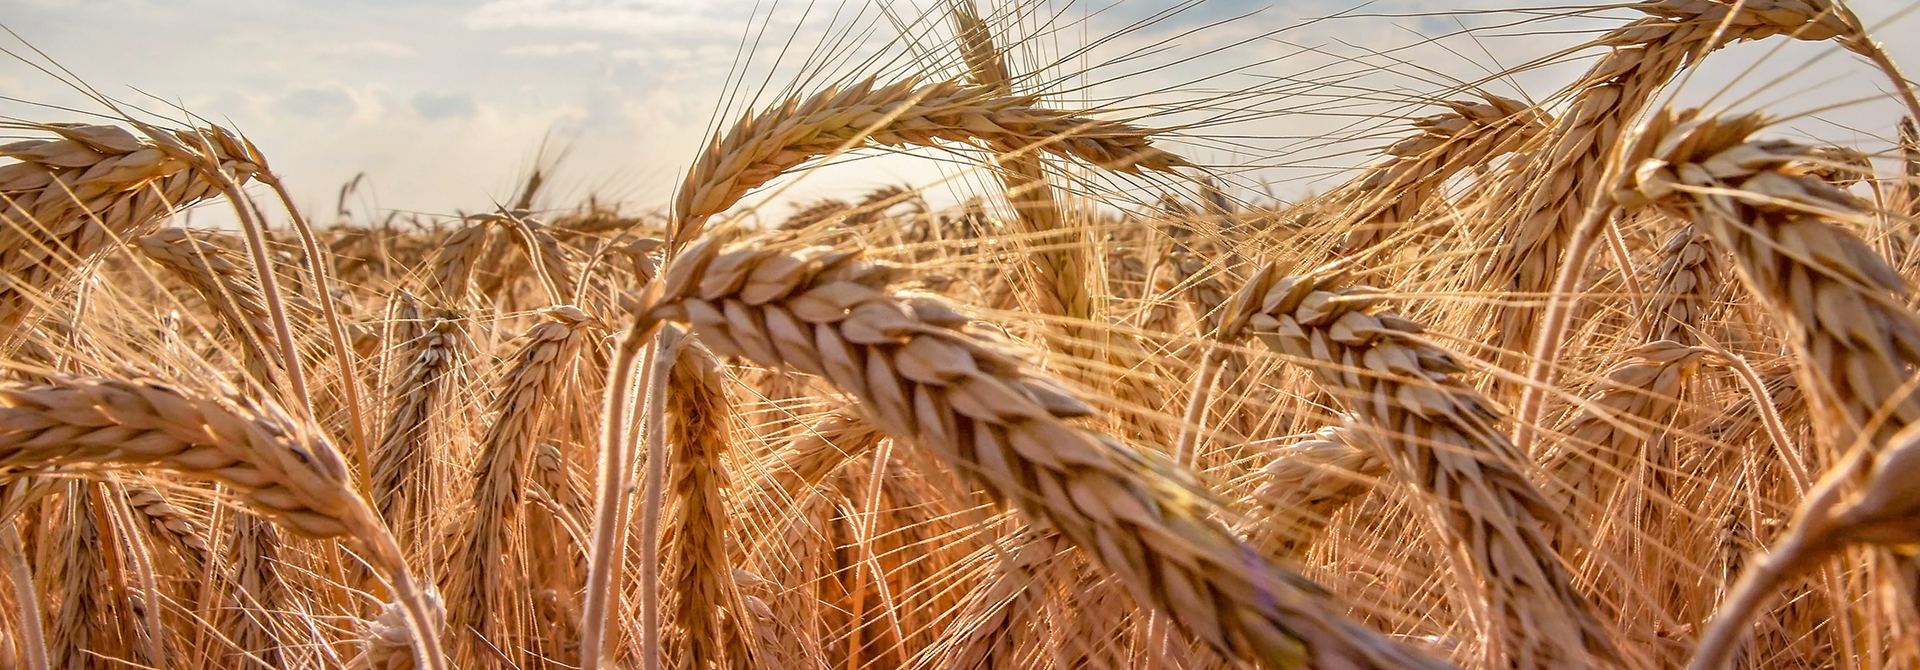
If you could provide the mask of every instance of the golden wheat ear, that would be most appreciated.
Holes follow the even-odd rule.
[[[366,552],[366,558],[392,582],[417,638],[414,651],[428,668],[444,669],[435,630],[427,628],[418,589],[393,539],[369,504],[352,488],[344,461],[326,440],[270,410],[232,399],[207,396],[152,382],[89,377],[59,377],[53,385],[0,381],[0,467],[27,469],[56,467],[120,469],[154,467],[185,477],[219,482],[230,487],[244,505],[293,533],[310,538],[345,538]]]
[[[1312,372],[1322,385],[1360,419],[1349,428],[1385,459],[1396,476],[1424,495],[1435,526],[1449,535],[1450,551],[1462,574],[1478,582],[1472,602],[1485,602],[1479,617],[1494,660],[1531,667],[1549,668],[1624,662],[1615,631],[1598,617],[1590,601],[1576,589],[1550,542],[1555,527],[1567,522],[1527,474],[1532,462],[1500,430],[1508,422],[1498,408],[1456,377],[1466,369],[1453,354],[1422,335],[1424,326],[1385,309],[1376,289],[1347,285],[1340,275],[1282,276],[1272,264],[1255,274],[1228,307],[1218,333],[1227,340],[1248,332]]]
[[[687,322],[714,352],[818,375],[860,402],[864,412],[889,435],[929,450],[1032,519],[1042,520],[1093,556],[1139,598],[1224,655],[1279,667],[1446,667],[1347,620],[1317,585],[1265,562],[1212,519],[1218,510],[1194,489],[1191,474],[1065,421],[1094,413],[1090,407],[1030,367],[1017,352],[948,303],[932,296],[890,294],[885,287],[901,273],[894,267],[857,260],[854,254],[818,249],[789,252],[749,243],[724,250],[707,238],[675,257],[640,310],[641,319]]]
[[[498,386],[492,422],[480,440],[479,455],[462,481],[466,494],[461,510],[445,536],[450,545],[439,579],[453,630],[474,630],[479,634],[458,636],[454,645],[456,659],[464,664],[491,663],[499,652],[481,647],[489,644],[495,649],[533,649],[531,631],[519,630],[519,623],[531,618],[534,607],[532,584],[539,580],[532,572],[543,567],[528,564],[525,548],[527,523],[521,513],[543,418],[558,394],[583,342],[602,324],[575,306],[560,306],[547,310],[547,319],[530,329]]]
[[[9,279],[0,289],[0,342],[12,339],[15,330],[34,307],[34,301],[59,287],[68,275],[120,241],[141,235],[169,213],[220,194],[220,187],[195,168],[207,163],[243,182],[259,170],[260,159],[252,148],[224,129],[212,128],[174,133],[180,138],[204,136],[209,140],[190,147],[164,135],[144,138],[118,126],[83,124],[8,124],[4,126],[45,133],[57,138],[24,140],[0,146],[0,155],[18,162],[0,167],[0,273]]]
[[[682,247],[700,236],[708,219],[732,207],[749,192],[809,160],[865,146],[898,147],[980,142],[1002,153],[1038,151],[1125,173],[1171,170],[1189,164],[1182,158],[1152,146],[1152,131],[1038,106],[1032,97],[1006,95],[952,81],[923,85],[911,78],[876,88],[871,79],[843,88],[831,88],[742,119],[724,135],[717,135],[687,174],[675,202],[672,248]]]

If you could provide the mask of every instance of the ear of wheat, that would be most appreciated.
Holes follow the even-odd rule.
[[[1380,307],[1381,300],[1368,288],[1342,286],[1340,276],[1281,277],[1271,264],[1252,277],[1228,307],[1218,333],[1225,338],[1249,331],[1275,350],[1306,367],[1362,420],[1351,428],[1377,449],[1398,477],[1425,495],[1435,525],[1450,535],[1451,551],[1462,572],[1479,582],[1486,609],[1477,613],[1498,662],[1531,667],[1573,667],[1599,661],[1622,662],[1614,633],[1596,617],[1588,600],[1576,590],[1549,541],[1554,526],[1564,521],[1526,473],[1530,461],[1499,430],[1505,421],[1493,406],[1454,377],[1465,369],[1451,353],[1422,337],[1423,326]]]
[[[1024,512],[1046,521],[1120,577],[1139,599],[1163,611],[1188,613],[1180,622],[1189,632],[1225,654],[1283,667],[1302,665],[1361,667],[1443,667],[1344,620],[1303,580],[1255,559],[1214,522],[1182,473],[1112,441],[1072,427],[1062,420],[1092,411],[1052,382],[1036,376],[1006,346],[965,325],[971,320],[932,296],[889,296],[883,289],[896,273],[887,266],[855,260],[852,254],[815,250],[790,253],[749,245],[724,251],[710,239],[676,257],[641,312],[644,318],[684,321],[716,352],[821,375],[859,400],[882,430],[933,451]]]
[[[1081,160],[1116,172],[1168,171],[1186,164],[1183,159],[1151,146],[1151,132],[1130,126],[1038,107],[1033,97],[1005,95],[948,81],[923,86],[911,78],[880,87],[871,79],[843,88],[831,88],[742,119],[723,136],[716,136],[686,176],[675,202],[673,247],[683,246],[701,233],[708,218],[730,208],[751,190],[812,159],[838,151],[865,146],[934,146],[944,141],[964,144],[975,140],[1001,153],[1038,151]]]
[[[8,340],[38,300],[44,300],[73,269],[85,264],[118,241],[137,235],[168,213],[219,193],[219,187],[192,168],[204,160],[243,181],[259,169],[259,159],[250,146],[222,128],[177,132],[183,139],[201,132],[215,155],[199,156],[178,141],[160,142],[165,136],[143,139],[118,126],[79,124],[7,124],[59,136],[53,140],[23,140],[0,147],[0,155],[19,161],[0,168],[0,252],[0,340]]]
[[[508,627],[532,618],[529,584],[534,581],[533,569],[514,541],[515,531],[522,528],[524,491],[545,411],[553,402],[584,338],[598,322],[577,307],[563,306],[548,310],[549,319],[529,330],[494,399],[494,417],[481,441],[481,450],[466,482],[465,518],[448,533],[451,548],[441,580],[443,597],[448,601],[448,619],[455,630],[476,630],[479,636],[460,636],[456,656],[468,664],[492,660],[493,653],[476,648],[485,643],[498,649],[531,647],[523,632]]]

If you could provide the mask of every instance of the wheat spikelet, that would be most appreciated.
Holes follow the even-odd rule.
[[[1787,142],[1749,141],[1748,136],[1766,123],[1757,115],[1720,119],[1697,118],[1689,112],[1656,117],[1647,133],[1659,139],[1649,155],[1636,162],[1630,187],[1615,196],[1626,205],[1653,205],[1698,227],[1731,255],[1744,284],[1770,307],[1798,354],[1799,387],[1813,399],[1820,425],[1832,432],[1829,444],[1846,449],[1864,429],[1870,444],[1885,444],[1899,428],[1920,419],[1920,400],[1901,390],[1920,365],[1920,318],[1905,306],[1907,291],[1902,278],[1862,241],[1826,218],[1862,216],[1864,206],[1852,196],[1791,167],[1810,151]],[[1885,411],[1886,421],[1873,418]]]
[[[699,235],[708,218],[729,208],[751,190],[812,159],[846,148],[865,146],[933,146],[943,142],[963,143],[977,141],[1002,154],[1034,150],[1085,161],[1117,172],[1168,171],[1187,163],[1178,157],[1150,146],[1150,133],[1125,124],[1082,117],[1075,114],[1037,107],[1031,96],[1007,96],[949,81],[922,86],[910,78],[877,89],[871,79],[843,88],[831,88],[742,119],[723,135],[717,135],[687,174],[674,205],[673,247],[683,246]]]
[[[211,548],[206,539],[206,532],[199,520],[172,504],[157,490],[135,483],[125,483],[127,495],[126,504],[134,511],[151,538],[166,546],[186,563],[186,574],[196,577],[203,574],[207,565]]]
[[[174,472],[229,483],[250,508],[309,538],[346,536],[361,521],[360,498],[345,486],[346,472],[331,446],[277,418],[235,403],[191,395],[158,383],[63,376],[53,385],[0,382],[0,467],[37,468],[59,465],[115,467],[157,466]]]
[[[261,383],[272,383],[274,370],[280,367],[279,352],[267,344],[272,341],[274,331],[264,298],[252,280],[252,272],[241,265],[243,261],[237,254],[193,236],[183,229],[167,228],[136,239],[134,245],[149,259],[171,271],[201,295],[242,348],[243,359],[251,376]]]
[[[0,146],[0,155],[19,162],[0,167],[0,339],[7,341],[38,299],[54,289],[72,268],[83,264],[118,240],[136,235],[171,211],[217,195],[220,188],[193,168],[207,162],[243,181],[260,169],[261,159],[253,147],[220,127],[176,132],[177,137],[216,153],[207,157],[162,134],[143,139],[119,127],[102,125],[10,123],[6,126],[58,135],[55,140],[24,140]]]
[[[1568,519],[1585,517],[1576,508],[1586,506],[1606,506],[1616,490],[1634,473],[1634,463],[1643,462],[1657,473],[1676,469],[1674,459],[1641,450],[1643,445],[1650,451],[1657,445],[1645,435],[1671,423],[1680,405],[1680,393],[1688,377],[1707,351],[1669,341],[1656,341],[1624,352],[1626,357],[1596,384],[1597,390],[1561,431],[1564,438],[1543,458],[1544,468],[1565,498]]]
[[[1043,565],[1057,559],[1061,549],[1059,536],[1022,533],[1017,546],[996,567],[997,571],[988,585],[980,589],[968,612],[953,621],[954,635],[958,640],[940,660],[939,667],[969,670],[1018,666],[1019,634],[1036,610],[1036,600],[1044,596],[1041,589]]]
[[[433,634],[438,628],[427,628],[423,603],[399,550],[368,503],[350,488],[347,467],[330,443],[273,411],[224,399],[194,395],[155,382],[59,376],[54,384],[0,382],[0,467],[30,469],[58,466],[126,469],[147,466],[192,478],[216,481],[230,486],[243,504],[298,535],[315,538],[347,537],[366,552],[365,557],[391,579],[413,630]],[[445,670],[436,639],[416,639],[415,652],[430,670]]]
[[[1382,242],[1402,226],[1417,220],[1448,179],[1462,170],[1482,165],[1519,147],[1545,129],[1541,112],[1522,102],[1483,92],[1484,102],[1445,101],[1451,112],[1421,118],[1412,122],[1421,133],[1396,142],[1384,151],[1391,158],[1367,170],[1352,185],[1336,196],[1350,208],[1344,217],[1350,227],[1335,253],[1348,256]]]
[[[223,635],[235,648],[236,659],[256,658],[270,667],[285,667],[290,660],[282,635],[281,621],[291,600],[286,579],[282,572],[282,539],[273,525],[249,514],[233,514],[225,548],[225,561],[230,571],[231,591],[227,592],[228,601],[219,616],[217,625]]]
[[[514,217],[508,220],[518,233],[514,238],[521,246],[542,282],[550,284],[552,292],[557,293],[556,304],[564,304],[572,299],[577,290],[577,283],[565,246],[539,223],[522,217]]]
[[[1569,110],[1542,138],[1543,144],[1531,157],[1531,168],[1517,172],[1509,183],[1495,187],[1520,204],[1505,229],[1508,241],[1498,248],[1484,275],[1491,282],[1503,282],[1515,293],[1531,296],[1546,292],[1554,281],[1563,252],[1589,205],[1596,203],[1606,170],[1630,120],[1640,115],[1670,78],[1706,53],[1730,43],[1786,35],[1808,40],[1830,39],[1843,31],[1837,17],[1812,0],[1769,0],[1763,3],[1724,3],[1713,0],[1660,0],[1632,5],[1650,15],[1599,38],[1598,44],[1613,48],[1580,79]],[[1497,318],[1496,346],[1509,350],[1533,345],[1536,309],[1518,306],[1506,310]]]
[[[1043,248],[1030,254],[1037,276],[1035,295],[1045,296],[1041,303],[1041,311],[1083,321],[1092,319],[1096,313],[1094,297],[1089,290],[1092,277],[1088,245],[1077,223],[1065,218],[1049,183],[1040,154],[1030,152],[998,158],[997,171],[1022,232],[1038,237],[1030,243]],[[970,82],[998,96],[1012,96],[1014,80],[1002,49],[995,44],[991,28],[980,18],[972,0],[951,3],[951,14]]]
[[[363,632],[359,653],[346,665],[351,670],[426,670],[417,663],[413,650],[418,645],[405,620],[405,609],[397,603],[386,603],[378,616],[372,620],[359,622]],[[438,596],[429,591],[426,595],[427,604],[436,622],[435,629],[443,627],[445,611]]]
[[[56,533],[41,564],[51,566],[41,591],[50,595],[55,603],[47,631],[48,650],[53,667],[70,670],[89,670],[103,659],[127,659],[127,653],[112,611],[106,580],[108,570],[118,568],[109,564],[101,551],[102,537],[90,490],[94,485],[81,480],[66,484],[58,510]]]
[[[478,630],[479,637],[459,635],[456,656],[464,665],[494,658],[475,646],[488,643],[500,649],[520,648],[523,643],[508,626],[528,618],[529,602],[514,592],[530,579],[511,537],[524,495],[526,474],[545,409],[552,403],[586,333],[597,322],[576,307],[564,306],[548,310],[549,319],[530,330],[504,377],[494,401],[495,416],[481,440],[480,452],[469,477],[466,517],[449,531],[450,550],[440,577],[453,630]]]
[[[937,298],[891,295],[882,290],[895,272],[885,266],[856,261],[851,254],[812,249],[791,253],[749,245],[722,253],[711,238],[677,256],[639,309],[643,319],[687,321],[714,352],[821,375],[861,402],[876,424],[892,436],[915,440],[1036,520],[1043,520],[1096,557],[1143,602],[1174,617],[1192,634],[1229,657],[1253,659],[1274,667],[1444,667],[1343,619],[1309,582],[1251,557],[1248,549],[1207,518],[1213,506],[1195,494],[1184,473],[1105,438],[1072,427],[1062,420],[1092,411],[1046,378],[1035,376],[1017,355]]]
[[[468,290],[475,264],[488,247],[492,228],[487,217],[476,217],[472,223],[457,230],[438,247],[429,266],[428,295],[441,307],[450,307],[468,294]]]
[[[372,496],[382,516],[405,550],[417,551],[436,503],[435,494],[439,487],[435,455],[430,447],[436,413],[448,390],[447,376],[453,365],[456,322],[437,318],[416,341],[407,343],[414,355],[403,373],[394,380],[389,392],[395,401],[372,455]]]
[[[722,626],[722,614],[737,618],[745,613],[734,580],[727,550],[730,523],[722,491],[730,485],[721,458],[729,449],[730,413],[723,372],[705,348],[693,343],[680,350],[669,380],[666,409],[670,421],[668,441],[673,451],[666,485],[678,509],[666,532],[675,539],[667,559],[672,567],[667,579],[679,599],[673,613],[674,626],[683,634],[680,667],[697,670],[748,665],[749,658],[726,659],[722,649],[743,632],[736,626]]]
[[[833,413],[803,428],[777,458],[777,462],[769,478],[780,501],[796,499],[803,489],[817,486],[847,463],[863,457],[877,448],[885,436],[874,424],[845,414]]]
[[[1504,420],[1488,402],[1453,376],[1464,370],[1449,352],[1421,337],[1421,325],[1376,306],[1380,301],[1369,288],[1342,288],[1338,276],[1281,277],[1271,264],[1253,276],[1228,308],[1219,331],[1224,339],[1249,330],[1272,348],[1311,368],[1324,387],[1342,399],[1361,420],[1352,427],[1384,456],[1397,475],[1427,495],[1437,527],[1450,534],[1451,550],[1463,573],[1482,583],[1486,604],[1480,618],[1497,664],[1519,667],[1582,667],[1596,660],[1621,662],[1614,635],[1594,616],[1590,603],[1574,589],[1550,542],[1552,525],[1561,521],[1556,508],[1532,483],[1525,470],[1529,461],[1499,430]]]
[[[1259,509],[1253,516],[1257,521],[1248,532],[1251,542],[1266,555],[1287,558],[1297,557],[1325,531],[1333,515],[1375,489],[1375,480],[1387,474],[1388,465],[1374,450],[1357,448],[1350,444],[1356,437],[1348,428],[1332,427],[1276,450],[1272,461],[1261,470],[1262,484],[1253,497]]]
[[[1713,303],[1719,287],[1720,262],[1707,237],[1691,226],[1686,226],[1674,233],[1659,251],[1661,262],[1654,271],[1655,288],[1651,293],[1645,319],[1647,341],[1666,341],[1690,344],[1697,339],[1688,329],[1708,322],[1709,306]]]

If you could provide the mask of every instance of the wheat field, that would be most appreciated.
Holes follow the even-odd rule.
[[[1671,91],[1734,43],[1814,43],[1839,53],[1912,118],[1920,99],[1860,18],[1837,0],[1663,0],[1589,9],[1612,24],[1563,44],[1585,72],[1522,100],[1470,83],[1422,92],[1424,109],[1327,188],[1297,197],[1254,197],[1244,173],[1182,152],[1208,132],[1120,102],[1076,105],[1032,75],[1006,17],[1038,3],[954,0],[913,19],[950,53],[895,61],[809,65],[782,96],[723,123],[658,210],[553,200],[546,167],[535,167],[513,198],[461,216],[313,218],[298,208],[262,145],[194,116],[171,126],[100,96],[109,118],[7,119],[0,182],[0,559],[0,668],[685,669],[1043,668],[1516,669],[1920,668],[1920,315],[1908,282],[1920,277],[1920,137],[1911,118],[1847,147],[1806,143],[1753,105],[1684,108]],[[821,166],[879,152],[947,161],[974,196],[950,207],[909,185],[772,212],[756,199]],[[194,206],[230,208],[236,226],[193,225],[179,214]]]

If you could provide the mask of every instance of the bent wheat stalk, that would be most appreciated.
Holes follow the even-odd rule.
[[[1191,483],[1189,474],[1110,439],[1071,426],[1065,419],[1091,414],[1092,409],[1023,363],[1017,352],[936,297],[886,292],[897,272],[887,265],[858,261],[854,254],[814,248],[791,253],[748,244],[724,251],[709,237],[677,256],[638,306],[642,333],[657,321],[687,322],[716,354],[740,356],[765,366],[786,366],[823,377],[856,399],[884,432],[927,448],[1030,517],[1048,523],[1114,573],[1141,602],[1170,616],[1222,654],[1280,668],[1441,668],[1445,663],[1412,652],[1344,618],[1312,582],[1268,564],[1211,519],[1216,509]]]
[[[0,341],[8,341],[29,312],[71,272],[119,240],[138,235],[172,211],[218,195],[221,187],[192,167],[206,160],[243,182],[260,169],[258,155],[227,130],[215,128],[200,130],[212,141],[194,145],[211,149],[211,157],[178,143],[140,137],[116,125],[7,123],[0,126],[55,134],[59,139],[23,140],[0,146],[0,156],[20,161],[0,167],[0,278]],[[193,137],[196,131],[177,131],[176,137]]]
[[[1421,337],[1422,325],[1378,307],[1381,300],[1372,289],[1342,286],[1342,278],[1328,274],[1280,278],[1275,265],[1267,265],[1255,274],[1227,308],[1219,332],[1226,336],[1250,331],[1274,350],[1311,369],[1322,386],[1345,403],[1360,420],[1351,427],[1386,458],[1397,476],[1423,493],[1437,528],[1449,534],[1450,551],[1463,576],[1479,582],[1485,610],[1478,613],[1495,665],[1547,668],[1589,667],[1596,661],[1624,663],[1614,632],[1602,623],[1585,597],[1575,590],[1551,543],[1552,526],[1564,522],[1548,498],[1535,487],[1525,470],[1530,462],[1499,430],[1506,419],[1455,375],[1465,370],[1451,353]]]
[[[729,209],[751,190],[812,159],[863,146],[936,146],[941,143],[979,142],[1000,153],[1036,151],[1077,159],[1117,172],[1168,171],[1187,164],[1184,159],[1151,146],[1151,132],[1122,123],[1087,118],[1073,113],[1041,108],[1033,96],[1011,96],[950,81],[921,86],[917,80],[907,79],[877,88],[872,78],[845,88],[828,88],[803,100],[795,96],[779,107],[743,118],[723,135],[716,135],[684,179],[674,206],[674,228],[669,248],[680,248],[700,235],[709,217]]]
[[[195,395],[151,381],[128,381],[103,378],[56,376],[52,385],[0,381],[0,469],[40,469],[53,467],[125,469],[151,466],[191,478],[221,482],[232,487],[243,504],[300,536],[315,538],[347,538],[364,550],[369,561],[391,579],[416,641],[415,652],[428,670],[446,670],[435,627],[429,627],[422,595],[394,541],[366,501],[350,487],[347,467],[330,443],[268,408],[257,408],[235,401]]]

